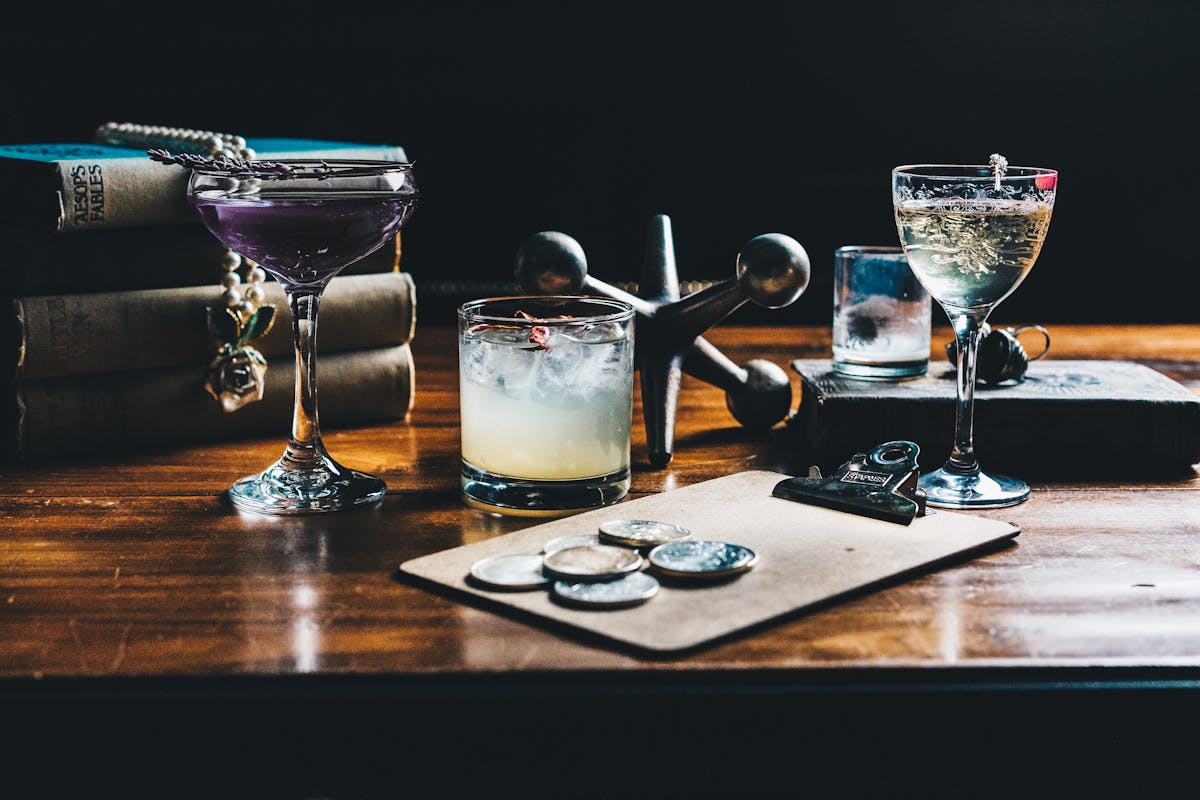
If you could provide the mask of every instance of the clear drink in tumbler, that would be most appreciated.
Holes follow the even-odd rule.
[[[911,269],[900,247],[847,246],[835,250],[833,334],[833,370],[841,375],[870,380],[896,380],[917,377],[927,372],[931,343],[931,299]]]
[[[484,299],[467,303],[459,311],[462,483],[465,499],[471,505],[506,514],[554,516],[607,504],[623,498],[629,487],[633,362],[633,310],[628,304],[602,298],[532,296]]]

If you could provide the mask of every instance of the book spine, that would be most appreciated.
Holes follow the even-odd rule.
[[[287,438],[291,417],[295,371],[293,364],[272,366],[267,372],[264,398],[234,413],[224,413],[203,389],[203,376],[190,369],[174,369],[75,377],[25,383],[18,396],[13,436],[4,453],[21,461],[35,461],[88,453],[134,451],[170,445],[211,442],[240,438]],[[405,418],[413,404],[413,362],[408,344],[395,347],[335,354],[320,359],[321,425],[330,428]]]
[[[185,288],[90,294],[23,297],[11,301],[17,334],[15,375],[19,381],[42,380],[69,376],[189,366],[201,377],[217,346],[207,331],[206,307],[219,304],[219,287],[211,285]],[[400,271],[341,277],[331,282],[322,299],[319,352],[328,353],[408,344],[415,331],[415,287],[409,274]],[[278,317],[271,331],[251,344],[267,357],[286,357],[293,352],[290,311],[280,283],[265,283],[266,302],[276,305]]]
[[[194,214],[189,207],[186,194],[187,174],[183,169],[169,171],[148,159],[65,160],[58,162],[59,190],[63,212],[57,223],[56,232],[71,232],[123,225],[159,225],[185,221]]]
[[[59,236],[34,234],[11,227],[0,228],[0,240],[7,249],[1,261],[4,277],[3,294],[9,297],[34,295],[73,294],[215,285],[223,274],[222,263],[225,247],[196,220],[191,224],[97,230],[85,236]],[[341,275],[387,272],[398,268],[399,236],[398,232],[392,241],[342,271]]]
[[[126,158],[66,159],[56,162],[61,212],[53,228],[60,234],[122,226],[152,226],[186,222],[195,219],[195,213],[190,207],[187,197],[188,172],[182,168],[160,164],[144,156]],[[398,147],[376,147],[314,150],[257,154],[258,159],[313,158],[404,160],[404,151]]]

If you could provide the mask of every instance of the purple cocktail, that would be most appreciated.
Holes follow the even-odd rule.
[[[290,306],[296,352],[296,391],[292,433],[284,455],[268,469],[235,482],[229,489],[230,500],[239,507],[272,514],[298,514],[331,511],[379,501],[387,490],[383,480],[342,466],[328,455],[321,440],[317,412],[315,345],[319,299],[326,285],[340,270],[380,248],[401,228],[418,200],[410,165],[391,162],[342,161],[302,162],[217,162],[184,164],[192,169],[188,196],[207,228],[229,248],[257,263],[282,283]]]
[[[414,205],[412,198],[373,193],[334,194],[315,192],[307,196],[278,191],[262,192],[250,197],[231,196],[226,192],[215,190],[193,194],[192,202],[207,228],[232,250],[256,262],[286,285],[309,287],[323,286],[342,269],[375,251],[391,238],[406,220]]]

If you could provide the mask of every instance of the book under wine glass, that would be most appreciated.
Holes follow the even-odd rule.
[[[253,343],[269,360],[264,398],[233,413],[224,413],[204,389],[207,368],[215,349],[205,325],[206,307],[219,300],[215,286],[122,292],[14,298],[5,327],[14,358],[6,372],[3,436],[0,440],[0,453],[10,459],[35,460],[92,452],[142,449],[188,442],[214,441],[275,433],[291,406],[295,364],[288,307],[279,283],[263,285],[279,316],[272,330]],[[327,291],[321,337],[329,358],[320,365],[324,381],[322,422],[331,427],[405,417],[413,403],[413,366],[408,346],[414,337],[416,297],[413,282],[406,272],[343,276]]]
[[[986,468],[1021,470],[1033,476],[1093,475],[1189,471],[1191,465],[1200,461],[1200,398],[1171,378],[1147,366],[1130,361],[1046,359],[1030,364],[1024,381],[977,389],[975,396],[977,434]],[[829,359],[798,359],[791,365],[801,378],[802,400],[786,427],[790,446],[798,457],[825,469],[835,467],[857,452],[866,452],[881,442],[903,438],[920,445],[923,473],[940,465],[942,454],[950,447],[956,399],[955,371],[951,366],[931,364],[928,374],[917,380],[891,383],[858,381],[833,373]]]

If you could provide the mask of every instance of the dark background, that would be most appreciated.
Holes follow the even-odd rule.
[[[655,212],[671,215],[682,279],[720,279],[730,275],[741,244],[758,233],[778,231],[798,238],[811,255],[815,274],[808,293],[788,309],[765,313],[744,307],[734,319],[824,323],[829,318],[832,251],[843,244],[895,244],[888,171],[901,162],[979,162],[999,150],[1015,164],[1058,167],[1062,177],[1048,242],[1030,277],[994,316],[999,321],[1196,321],[1200,276],[1192,234],[1197,218],[1196,80],[1200,75],[1200,7],[1193,3],[1027,1],[986,3],[918,2],[726,3],[330,3],[320,7],[231,5],[96,12],[45,10],[45,18],[10,24],[5,48],[0,142],[87,141],[97,124],[110,120],[205,128],[257,136],[300,136],[402,144],[415,161],[424,201],[405,232],[405,266],[430,293],[423,320],[438,316],[432,287],[457,280],[508,281],[515,250],[528,234],[545,229],[565,230],[584,244],[593,274],[610,282],[637,280],[646,223]]]

